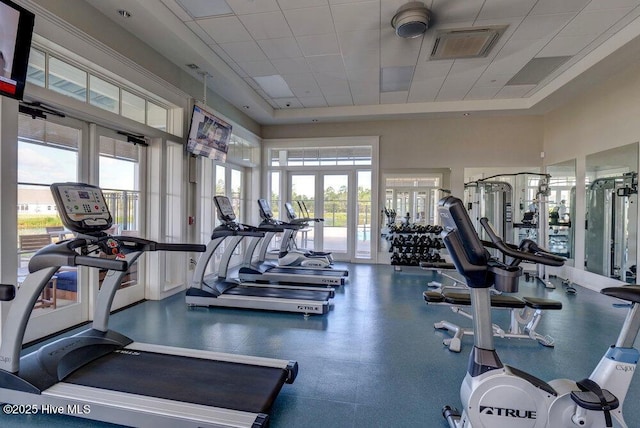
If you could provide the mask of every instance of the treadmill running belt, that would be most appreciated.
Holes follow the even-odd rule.
[[[244,286],[240,285],[232,288],[226,289],[223,294],[259,297],[266,298],[277,298],[302,300],[325,301],[331,297],[331,293],[329,291],[317,290],[306,290],[288,289],[264,287],[258,287]]]
[[[283,274],[290,274],[295,277],[295,275],[325,276],[338,277],[346,276],[342,272],[338,271],[324,270],[316,269],[294,268],[285,268],[273,267],[275,268],[270,268],[265,271],[266,274],[272,273]]]
[[[286,379],[286,373],[284,369],[177,356],[125,349],[124,352],[115,351],[82,367],[63,380],[68,383],[184,402],[257,413],[267,413]]]

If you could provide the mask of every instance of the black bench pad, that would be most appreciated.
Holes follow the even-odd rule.
[[[548,310],[558,310],[562,309],[562,303],[558,301],[550,299],[531,297],[527,296],[522,298],[526,305],[530,307],[535,309]]]

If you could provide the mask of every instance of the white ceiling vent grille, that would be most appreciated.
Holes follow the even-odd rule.
[[[473,27],[456,29],[442,30],[437,33],[434,45],[431,54],[430,59],[449,59],[472,58],[478,58],[487,56],[489,52],[508,26],[489,26],[487,27]]]

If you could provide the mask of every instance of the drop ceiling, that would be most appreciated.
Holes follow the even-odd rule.
[[[405,0],[85,0],[93,6],[200,80],[231,103],[261,124],[326,122],[482,112],[532,112],[555,94],[557,100],[563,88],[580,79],[588,85],[592,66],[608,62],[612,71],[622,62],[634,60],[620,54],[615,63],[612,54],[637,40],[640,33],[640,0],[428,0],[423,3],[432,11],[432,22],[424,36],[413,39],[402,39],[395,34],[389,21]],[[431,57],[436,37],[445,30],[507,26],[485,57],[459,59],[435,59]],[[132,16],[125,20],[116,12],[126,8]]]

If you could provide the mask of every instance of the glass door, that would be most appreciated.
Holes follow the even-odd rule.
[[[354,227],[350,224],[352,220],[349,197],[349,174],[343,174],[321,173],[323,197],[321,204],[320,211],[325,221],[321,223],[322,227],[321,239],[322,251],[331,252],[335,259],[349,260],[352,258],[353,246],[352,244],[353,238],[348,231]]]
[[[87,133],[87,124],[67,118],[52,120],[35,119],[22,114],[18,115],[18,138],[17,239],[18,264],[17,269],[17,284],[19,288],[29,273],[27,267],[30,259],[36,251],[45,246],[72,237],[73,233],[65,229],[59,216],[49,186],[52,182],[77,181],[81,179],[79,147]],[[30,341],[61,330],[85,321],[89,319],[87,275],[86,269],[78,269],[74,267],[62,267],[54,276],[38,298],[30,318],[24,341]]]
[[[124,235],[144,237],[143,224],[143,204],[141,188],[141,178],[144,174],[143,167],[144,147],[127,142],[120,135],[113,131],[98,127],[98,184],[103,190],[106,202],[114,219],[112,228],[106,232],[115,235]],[[143,277],[145,269],[146,255],[142,255],[130,268],[113,300],[112,311],[144,299]],[[100,287],[106,272],[98,271],[97,288],[91,289],[95,294]]]
[[[303,217],[307,216],[307,212],[303,212],[305,207],[308,211],[308,217],[316,218],[316,174],[300,174],[292,173],[289,177],[290,192],[291,198],[288,202],[292,203],[293,207],[298,210],[298,217]],[[320,251],[321,245],[316,245],[316,237],[320,229],[319,223],[312,222],[305,228],[300,230],[296,235],[296,245],[301,249],[306,249]],[[271,206],[274,211],[274,215],[276,215],[275,207]],[[287,221],[286,217],[280,220]]]

